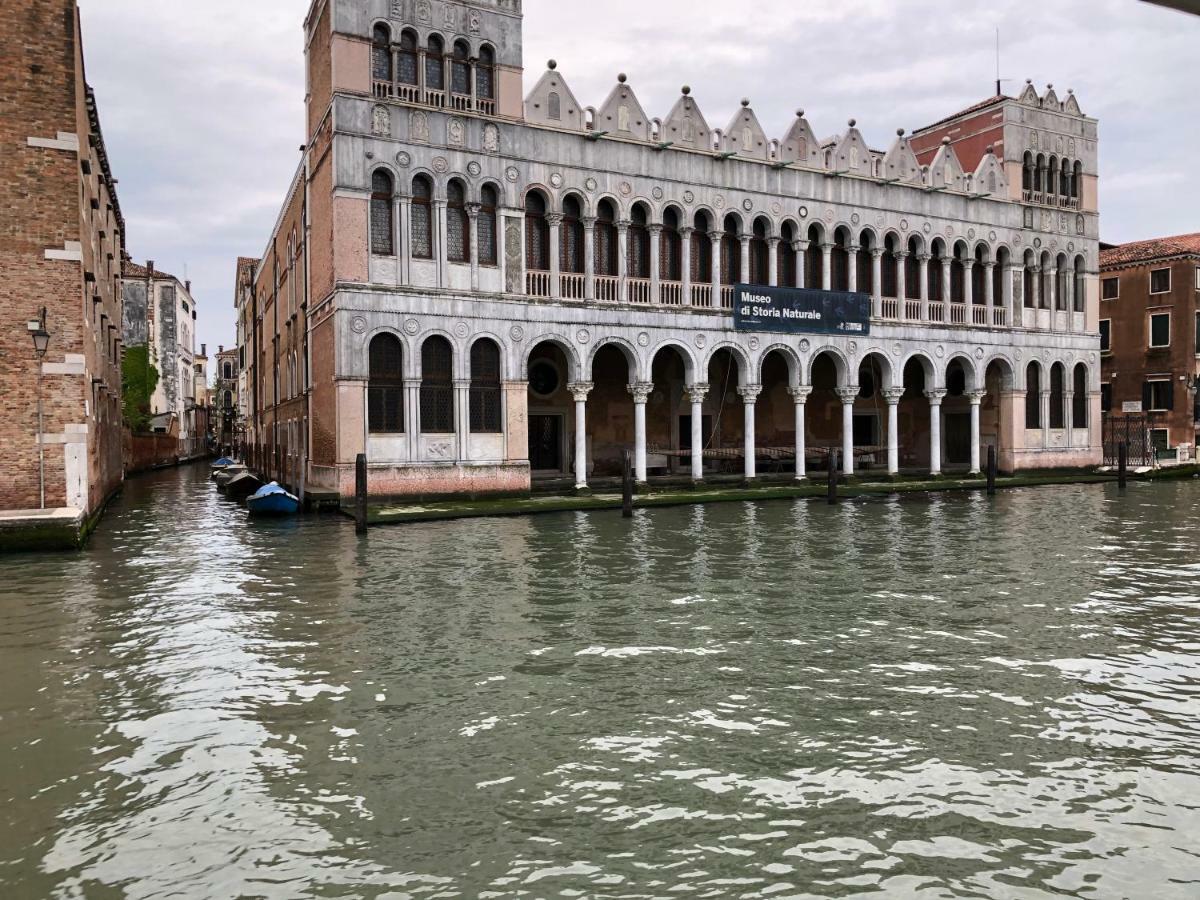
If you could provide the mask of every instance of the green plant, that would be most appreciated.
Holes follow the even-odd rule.
[[[149,429],[150,417],[151,399],[159,381],[159,372],[150,361],[149,346],[139,345],[125,350],[122,366],[122,381],[123,415],[125,423],[133,433],[143,432]]]

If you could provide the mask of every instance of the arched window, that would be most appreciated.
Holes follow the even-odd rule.
[[[986,281],[987,271],[985,265],[985,254],[983,248],[979,247],[976,251],[974,265],[972,271],[972,296],[974,305],[986,305]],[[994,295],[997,299],[1000,295]]]
[[[777,258],[778,277],[780,285],[787,287],[792,287],[796,285],[797,268],[796,251],[795,247],[796,237],[795,227],[789,222],[785,222],[781,229],[781,238],[777,250]]]
[[[1087,368],[1082,362],[1075,366],[1073,377],[1072,418],[1073,427],[1079,429],[1085,429],[1089,427],[1088,378]]]
[[[585,272],[584,237],[581,206],[578,198],[572,195],[565,198],[563,202],[563,216],[560,228],[560,267],[563,272],[576,274]]]
[[[909,240],[908,255],[905,259],[905,289],[906,299],[920,299],[922,287],[920,283],[921,268],[920,257],[923,250],[918,238],[914,237]]]
[[[388,26],[381,24],[376,24],[373,30],[372,51],[372,76],[375,81],[391,83],[393,70],[391,51],[391,34]]]
[[[645,206],[639,204],[633,208],[628,238],[628,272],[630,277],[648,279],[650,275],[650,236],[648,228],[648,219]]]
[[[385,256],[395,256],[393,199],[394,191],[392,176],[386,170],[378,169],[372,175],[372,192],[370,206],[371,246],[373,254]]]
[[[859,242],[860,246],[856,256],[856,290],[860,293],[866,293],[874,295],[875,291],[874,278],[874,262],[872,252],[875,247],[875,240],[873,234],[869,232],[863,232],[860,236]]]
[[[965,301],[965,262],[960,253],[964,251],[959,248],[955,248],[951,264],[951,284],[950,288],[951,302],[960,304]]]
[[[413,180],[411,211],[411,245],[412,257],[420,259],[433,259],[432,221],[432,183],[426,175],[417,175]]]
[[[1065,429],[1065,369],[1061,363],[1056,363],[1051,367],[1050,388],[1050,417],[1049,428],[1054,429]]]
[[[1057,195],[1059,184],[1059,162],[1057,157],[1052,155],[1049,161],[1049,165],[1047,174],[1046,191],[1049,199]]]
[[[1086,310],[1086,297],[1085,266],[1083,257],[1076,257],[1074,265],[1074,272],[1073,285],[1074,289],[1073,304],[1073,311],[1076,313],[1084,313]]]
[[[551,91],[548,96],[548,115],[550,119],[557,120],[561,120],[561,95],[557,92]]]
[[[447,198],[447,252],[449,262],[467,263],[470,259],[470,236],[469,221],[466,209],[465,187],[459,179],[453,179],[448,183]]]
[[[739,222],[735,216],[730,215],[725,218],[723,234],[721,240],[721,276],[722,284],[733,285],[742,282]]]
[[[1072,189],[1072,194],[1073,198],[1078,200],[1081,194],[1083,171],[1082,162],[1076,161],[1073,168]]]
[[[485,338],[476,341],[471,348],[470,423],[471,433],[502,433],[502,423],[500,352],[494,341]]]
[[[707,215],[702,211],[698,211],[695,215],[693,221],[693,231],[691,236],[690,275],[693,284],[702,284],[711,283],[712,275],[712,244],[709,232],[711,228]]]
[[[660,239],[660,278],[667,281],[677,282],[682,280],[682,258],[680,229],[680,218],[677,208],[670,207],[664,212],[663,221],[663,227]]]
[[[767,242],[768,229],[766,221],[760,217],[754,221],[750,249],[750,270],[749,283],[757,285],[767,285],[769,281],[769,250]]]
[[[403,84],[412,85],[418,85],[418,66],[417,37],[415,33],[410,30],[405,30],[401,36],[398,58],[399,63],[398,70],[398,81]]]
[[[497,216],[498,196],[494,185],[486,184],[481,191],[481,204],[477,225],[479,249],[478,247],[479,264],[487,266],[496,266],[498,262],[497,235]]]
[[[809,245],[806,255],[806,268],[805,285],[811,289],[819,289],[823,286],[824,264],[824,256],[822,247],[823,236],[819,228],[814,225],[809,227],[808,236]]]
[[[431,35],[428,40],[426,55],[426,89],[439,91],[444,90],[445,85],[444,78],[444,43],[441,37],[437,35]]]
[[[470,96],[471,91],[470,67],[469,58],[469,48],[466,42],[459,40],[454,43],[451,61],[451,89],[453,93]]]
[[[1060,185],[1059,194],[1064,198],[1069,198],[1071,195],[1071,187],[1072,169],[1068,160],[1064,159],[1061,164]]]
[[[943,283],[943,263],[944,253],[943,246],[940,241],[935,241],[932,247],[931,257],[928,263],[928,301],[937,303],[946,302],[946,287]]]
[[[1034,188],[1035,192],[1044,192],[1046,183],[1046,160],[1044,154],[1039,154],[1036,159],[1036,164],[1034,174]]]
[[[1041,400],[1040,367],[1035,363],[1031,363],[1027,369],[1026,380],[1026,396],[1025,400],[1026,418],[1026,429],[1038,429],[1042,428],[1041,419]]]
[[[233,408],[233,396],[232,391],[226,390],[223,395],[223,409],[229,410]]]
[[[372,338],[369,348],[368,411],[368,430],[372,433],[404,433],[404,401],[402,355],[402,345],[395,335],[384,333]]]
[[[528,269],[536,271],[549,271],[550,266],[549,245],[549,227],[546,215],[547,207],[545,197],[539,191],[531,191],[526,197],[526,264]]]
[[[888,297],[897,297],[899,281],[898,262],[896,251],[897,239],[895,235],[889,235],[885,238],[884,251],[881,263],[881,296]]]
[[[427,338],[422,347],[422,379],[420,389],[420,410],[421,432],[427,434],[445,434],[454,433],[454,416],[452,350],[450,343],[440,335]]]
[[[617,268],[618,239],[615,218],[615,211],[611,201],[604,199],[599,202],[595,238],[595,256],[594,265],[596,274],[610,277],[618,275]]]
[[[489,46],[484,45],[480,50],[476,70],[476,94],[479,99],[488,100],[495,100],[494,75],[495,57],[494,50]]]
[[[226,361],[223,365],[223,374],[222,376],[224,380],[232,380],[233,374],[232,364]]]
[[[1024,191],[1034,191],[1034,160],[1031,152],[1026,151],[1024,155],[1022,178],[1022,186]]]
[[[839,228],[835,233],[835,242],[831,258],[832,280],[832,291],[849,291],[849,250],[850,238],[847,230]]]

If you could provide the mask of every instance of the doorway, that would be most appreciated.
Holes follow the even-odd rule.
[[[534,472],[549,472],[560,473],[563,469],[562,439],[563,435],[563,417],[558,414],[531,414],[529,418],[529,456],[531,468]]]

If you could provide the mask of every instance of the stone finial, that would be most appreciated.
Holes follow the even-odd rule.
[[[1075,93],[1074,92],[1073,88],[1068,88],[1067,92],[1069,95],[1073,95]]]
[[[1031,78],[1027,78],[1026,80],[1026,84],[1028,85],[1032,85],[1033,83],[1033,79]]]
[[[805,114],[805,110],[802,108],[796,110],[796,114],[798,118],[804,118]]]
[[[903,128],[899,128],[896,133],[898,137],[903,138],[907,131]]]
[[[1047,90],[1053,90],[1053,85],[1052,83],[1047,85]]]
[[[994,155],[994,145],[988,145],[986,149],[987,155]]]
[[[740,101],[743,108],[747,108],[750,106],[750,102],[749,98],[744,98]]]
[[[547,64],[550,70],[555,70],[557,67],[557,61],[554,59],[550,59]]]
[[[952,142],[951,137],[947,136],[942,139],[942,146],[949,146]]]
[[[623,72],[618,74],[618,81],[623,84],[627,82],[627,74]]]
[[[681,90],[683,95],[686,96],[690,95],[691,91],[691,87],[688,85],[684,85]]]
[[[852,118],[848,120],[848,124],[850,128],[855,128],[857,123],[856,119]]]

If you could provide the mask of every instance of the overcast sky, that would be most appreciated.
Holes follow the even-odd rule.
[[[1102,236],[1111,243],[1200,230],[1200,194],[1193,169],[1200,145],[1200,19],[1133,0],[978,0],[941,7],[923,0],[525,0],[525,58],[527,90],[553,57],[582,104],[599,105],[623,71],[651,116],[665,116],[683,84],[688,84],[713,127],[725,127],[742,97],[749,97],[769,134],[781,137],[798,107],[804,108],[820,137],[842,132],[852,116],[873,146],[887,149],[898,127],[918,128],[995,93],[995,27],[1001,27],[1001,72],[1012,95],[1031,77],[1041,91],[1051,82],[1062,97],[1073,87],[1085,113],[1100,120]],[[302,21],[309,0],[81,0],[88,79],[95,89],[133,257],[190,280],[200,310],[198,340],[214,348],[235,343],[233,296],[235,258],[261,254],[304,143]]]

